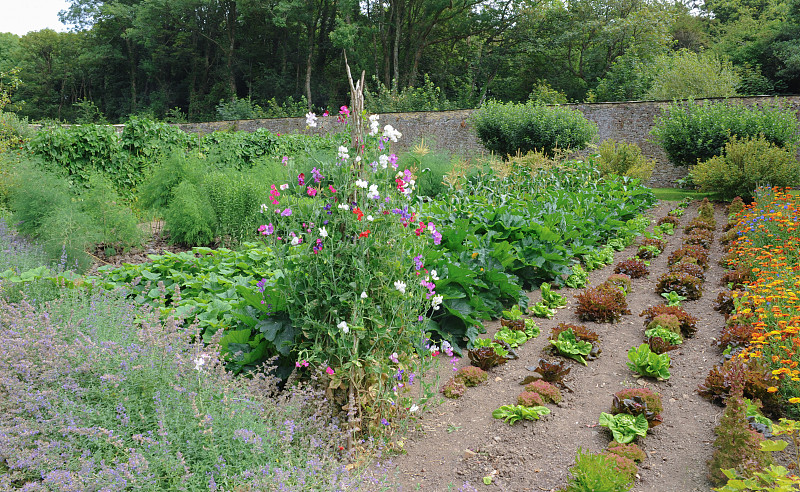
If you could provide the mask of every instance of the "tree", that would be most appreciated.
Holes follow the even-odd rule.
[[[686,50],[682,50],[674,54],[664,55],[657,57],[653,64],[647,67],[652,82],[645,96],[647,99],[658,100],[717,97],[728,97],[737,95],[737,87],[741,80],[731,64],[712,53],[705,52],[697,53]]]

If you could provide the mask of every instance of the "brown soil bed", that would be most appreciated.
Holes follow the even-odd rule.
[[[651,261],[649,277],[634,280],[627,301],[632,314],[613,324],[582,323],[574,313],[575,295],[583,289],[564,289],[558,291],[568,298],[569,304],[550,320],[537,319],[542,334],[516,351],[520,358],[490,370],[489,383],[470,389],[458,400],[443,399],[421,418],[418,429],[410,434],[404,446],[406,453],[391,458],[396,490],[457,490],[466,484],[474,487],[510,491],[553,491],[566,485],[578,448],[589,451],[603,451],[611,438],[608,430],[597,425],[600,412],[609,411],[613,393],[625,388],[644,386],[659,392],[664,402],[663,424],[654,428],[640,443],[648,457],[641,465],[633,490],[637,492],[709,491],[706,462],[712,455],[713,430],[723,410],[701,398],[695,390],[710,369],[721,357],[719,350],[712,345],[712,338],[718,335],[724,319],[712,307],[714,299],[724,288],[719,283],[724,270],[716,264],[723,253],[717,240],[712,245],[702,299],[683,303],[684,308],[698,319],[698,332],[677,350],[669,352],[672,359],[671,378],[664,382],[636,377],[626,366],[628,349],[644,342],[642,310],[664,302],[654,290],[655,279],[667,270],[667,255],[681,246],[684,225],[697,215],[697,202],[688,207],[674,235],[667,237],[667,247],[659,257]],[[525,367],[535,366],[544,353],[551,328],[562,322],[583,324],[600,334],[602,353],[585,367],[574,363],[568,381],[573,393],[565,392],[564,402],[550,406],[552,413],[538,421],[518,423],[512,426],[491,417],[492,411],[503,404],[514,404],[523,387],[518,383],[531,374]],[[633,246],[616,254],[614,263],[590,274],[588,286],[594,286],[604,281],[613,271],[613,264],[636,253]],[[674,207],[674,202],[661,202],[648,213],[651,218],[658,219]],[[443,382],[453,373],[453,366],[448,358],[441,356],[439,372]],[[722,206],[716,207],[717,237],[727,219]],[[487,323],[490,334],[499,328],[499,322]],[[539,291],[529,294],[532,303],[539,300]],[[455,364],[456,368],[468,365],[466,357]],[[488,488],[482,480],[487,476],[493,477]]]

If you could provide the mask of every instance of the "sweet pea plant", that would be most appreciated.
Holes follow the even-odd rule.
[[[391,433],[391,419],[413,413],[429,394],[429,388],[411,392],[416,376],[435,349],[424,333],[428,314],[440,308],[442,297],[436,294],[437,271],[425,269],[425,250],[443,239],[432,222],[421,222],[415,209],[415,178],[412,170],[399,168],[396,155],[389,152],[390,145],[402,135],[388,124],[381,131],[378,114],[368,117],[368,134],[355,136],[353,147],[340,147],[336,161],[318,163],[309,176],[298,174],[293,182],[272,184],[269,202],[263,205],[264,224],[258,229],[263,239],[274,251],[282,273],[262,287],[267,302],[277,311],[285,308],[290,321],[300,334],[295,346],[300,371],[316,370],[328,382],[328,394],[338,403],[347,403],[352,432]],[[361,129],[356,119],[365,117],[343,107],[339,116]]]

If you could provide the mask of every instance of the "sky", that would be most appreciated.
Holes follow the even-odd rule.
[[[71,2],[67,0],[0,0],[0,12],[0,32],[10,32],[21,36],[31,31],[36,31],[48,28],[58,31],[67,31],[67,27],[58,20],[58,12],[67,8]]]

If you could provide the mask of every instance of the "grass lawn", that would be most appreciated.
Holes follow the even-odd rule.
[[[687,197],[688,197],[694,200],[701,200],[707,197],[711,197],[712,193],[702,193],[696,190],[683,189],[677,188],[651,188],[655,195],[659,200],[674,201],[680,201]]]
[[[659,200],[672,201],[680,201],[687,197],[689,197],[694,200],[701,200],[707,197],[711,199],[713,193],[702,193],[696,190],[692,190],[676,188],[651,188],[655,195]],[[793,189],[788,191],[789,193],[796,196],[800,196],[800,189]]]

